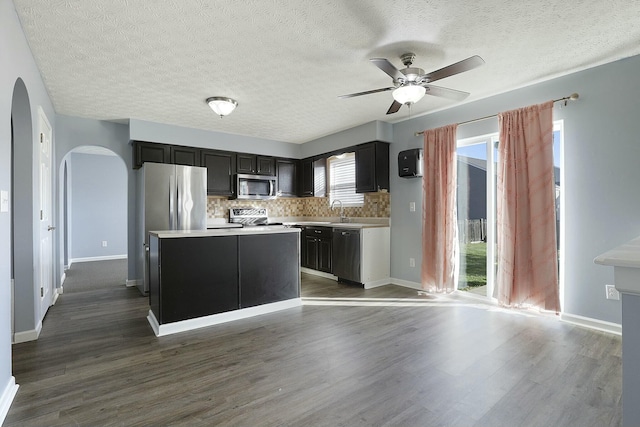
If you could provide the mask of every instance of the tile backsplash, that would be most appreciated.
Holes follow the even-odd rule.
[[[207,202],[207,210],[208,218],[224,218],[229,219],[229,209],[233,207],[242,207],[246,206],[267,208],[270,217],[334,217],[339,215],[339,207],[331,211],[328,197],[288,198],[280,198],[273,200],[229,200],[224,198],[209,196]],[[390,197],[389,193],[377,192],[379,193],[364,193],[364,205],[360,207],[344,207],[344,215],[350,217],[390,218]]]

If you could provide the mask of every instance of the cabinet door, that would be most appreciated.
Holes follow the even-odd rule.
[[[249,154],[243,153],[237,153],[237,173],[242,174],[256,174],[256,155]]]
[[[141,167],[143,163],[147,162],[162,163],[170,163],[170,147],[169,145],[138,141],[134,141],[133,145],[134,155],[134,169],[137,169]]]
[[[300,297],[300,278],[298,260],[298,235],[294,233],[278,233],[280,234],[244,235],[238,237],[239,244],[238,251],[239,256],[240,296],[240,307],[244,308]]]
[[[324,272],[331,273],[332,271],[332,240],[330,239],[322,238],[318,240],[318,261],[317,263],[318,267],[317,269]]]
[[[304,256],[302,266],[308,268],[312,269],[317,270],[317,255],[318,239],[312,236],[305,236],[304,241]]]
[[[229,152],[209,150],[203,150],[201,154],[201,166],[207,167],[207,195],[229,196],[230,197],[234,195],[234,186],[233,180],[235,161],[236,163],[235,153]]]
[[[355,151],[356,171],[356,192],[360,193],[369,192],[375,192],[384,189],[389,190],[389,144],[382,142],[372,142],[357,146]]]
[[[326,170],[327,158],[320,158],[313,161],[313,197],[325,197],[328,193],[326,179]]]
[[[297,194],[297,161],[290,159],[277,159],[276,161],[277,191],[277,196],[288,197],[295,197]]]
[[[356,192],[360,193],[365,192],[372,192],[376,191],[376,178],[375,145],[371,143],[362,146],[358,146],[355,153],[356,159]]]
[[[200,166],[200,149],[195,148],[191,147],[175,146],[170,146],[170,163],[179,165],[194,166]]]
[[[312,158],[310,158],[301,160],[300,164],[299,185],[299,191],[298,195],[304,197],[310,197],[314,195],[314,163]]]
[[[261,156],[257,155],[256,158],[256,174],[263,175],[274,176],[276,175],[275,164],[275,158],[268,156]]]

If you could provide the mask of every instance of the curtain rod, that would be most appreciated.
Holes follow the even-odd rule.
[[[552,100],[554,103],[564,101],[565,107],[569,101],[573,101],[579,98],[579,93],[572,93],[574,94],[557,99]],[[484,120],[498,116],[498,114],[494,114],[483,117],[469,120],[458,123],[458,125],[462,125],[479,121]],[[414,132],[414,136],[418,136],[423,135],[425,131]]]

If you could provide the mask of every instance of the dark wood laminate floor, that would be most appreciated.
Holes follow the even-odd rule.
[[[505,311],[477,303],[428,297],[406,288],[391,286],[365,290],[305,275],[302,292],[307,304],[299,308],[157,339],[144,318],[149,306],[136,290],[116,283],[95,287],[83,286],[75,293],[71,284],[65,284],[65,292],[47,315],[39,341],[13,346],[14,375],[20,387],[4,426],[196,425],[215,426],[616,426],[621,424],[621,338],[580,328],[549,318]]]

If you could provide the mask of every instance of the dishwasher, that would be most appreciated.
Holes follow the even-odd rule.
[[[361,253],[360,230],[356,229],[344,229],[337,228],[333,229],[332,249],[333,275],[345,280],[358,283],[361,283]]]

